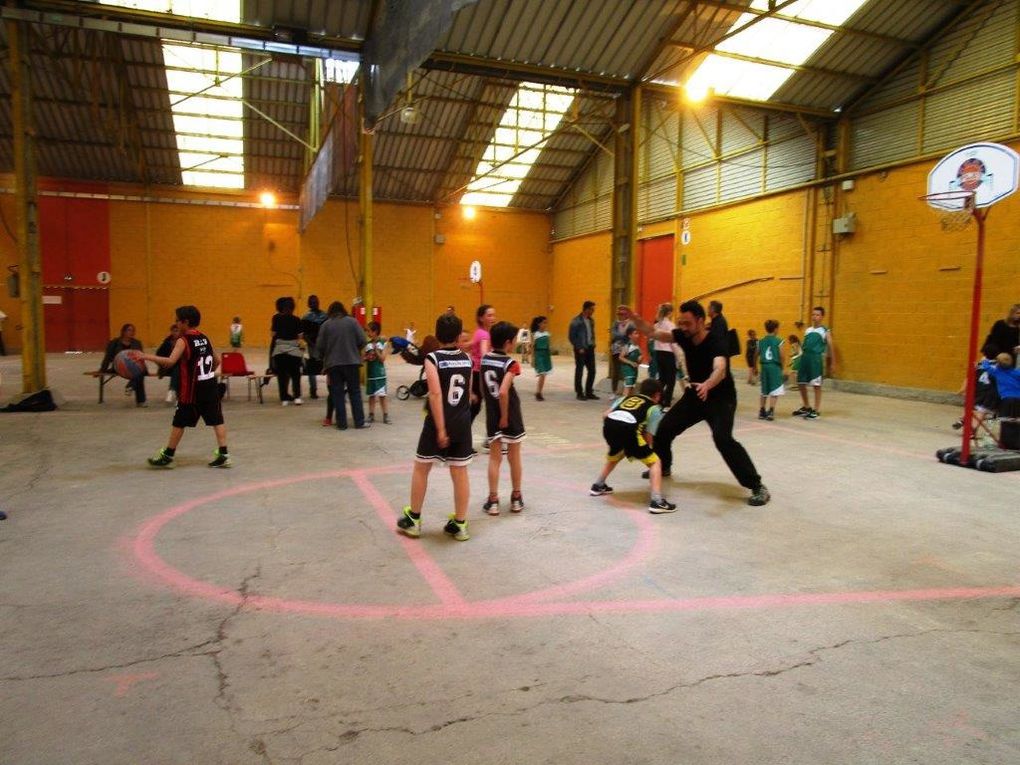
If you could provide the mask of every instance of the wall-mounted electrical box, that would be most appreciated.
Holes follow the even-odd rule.
[[[848,213],[841,217],[833,219],[832,224],[832,230],[834,234],[853,234],[856,229],[856,215],[853,213]]]

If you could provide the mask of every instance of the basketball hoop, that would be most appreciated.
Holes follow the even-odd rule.
[[[975,369],[979,331],[986,221],[990,206],[1014,193],[1020,185],[1020,154],[1009,147],[993,143],[976,143],[958,148],[941,159],[927,175],[927,194],[920,198],[941,213],[943,231],[960,231],[973,219],[977,221],[976,248],[969,337],[967,349],[966,385],[964,423],[959,464],[969,466],[975,396]]]
[[[921,196],[921,200],[940,213],[941,229],[947,233],[961,231],[966,228],[974,217],[976,210],[976,193],[972,191],[959,190],[953,191],[932,193]]]

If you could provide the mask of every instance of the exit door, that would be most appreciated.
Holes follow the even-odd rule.
[[[651,321],[655,320],[660,303],[672,302],[674,278],[674,235],[667,235],[639,241],[638,289],[636,302],[639,314]]]
[[[46,352],[103,350],[110,337],[109,322],[109,292],[99,275],[110,270],[108,201],[103,200],[39,196],[40,247],[43,267],[43,299]]]

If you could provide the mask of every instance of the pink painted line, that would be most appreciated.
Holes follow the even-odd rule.
[[[404,550],[423,578],[443,604],[451,606],[462,605],[465,601],[456,586],[429,555],[422,543],[394,533]],[[352,480],[375,510],[383,525],[393,528],[397,515],[384,498],[370,482],[366,476],[359,471],[351,473]]]
[[[794,593],[629,600],[552,601],[553,596],[560,598],[601,587],[618,579],[651,556],[654,548],[654,521],[635,510],[626,513],[640,529],[637,543],[623,560],[606,570],[573,582],[506,598],[471,602],[465,601],[437,567],[428,578],[441,602],[423,605],[371,604],[343,604],[254,595],[243,598],[237,591],[195,579],[165,563],[155,550],[155,538],[165,524],[197,507],[227,497],[289,485],[300,481],[351,477],[389,526],[393,512],[367,479],[368,475],[407,471],[404,465],[359,470],[330,472],[266,481],[225,490],[175,506],[145,522],[129,545],[136,560],[165,584],[188,596],[261,611],[344,619],[405,619],[409,620],[534,618],[551,616],[602,613],[636,614],[714,611],[744,609],[773,609],[793,607],[1020,597],[1020,586],[1009,586],[846,592]],[[541,482],[578,492],[578,485],[541,478]],[[412,561],[422,551],[410,539]],[[428,558],[422,558],[426,568],[435,565]]]
[[[601,588],[620,580],[640,565],[647,562],[654,555],[656,535],[655,530],[656,525],[645,511],[626,507],[621,503],[609,498],[610,502],[618,507],[638,527],[638,539],[626,556],[616,564],[594,574],[571,582],[505,598],[479,602],[476,604],[480,609],[493,604],[515,605],[566,597]],[[593,498],[592,513],[606,512],[597,498]]]
[[[125,697],[132,686],[143,681],[154,680],[159,678],[159,674],[151,672],[150,673],[128,674],[120,674],[107,678],[116,684],[114,695],[119,698]]]
[[[818,606],[1004,598],[1020,597],[1020,585],[979,588],[957,588],[913,590],[767,594],[759,595],[698,597],[675,599],[615,600],[536,603],[525,601],[466,602],[456,605],[437,604],[425,605],[349,605],[258,596],[248,598],[246,606],[260,611],[346,619],[400,619],[420,621],[453,619],[470,620],[515,618],[535,618],[566,615],[587,615],[595,613],[633,614],[724,611],[746,609],[754,610]]]

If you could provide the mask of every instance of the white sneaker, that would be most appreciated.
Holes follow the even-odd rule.
[[[294,405],[299,406],[303,404],[302,398],[298,397],[293,400]]]
[[[291,402],[289,400],[285,400],[281,402],[281,405],[285,407],[290,405]]]
[[[177,399],[177,395],[175,391],[171,390],[167,394],[165,400],[168,403],[176,403]]]

